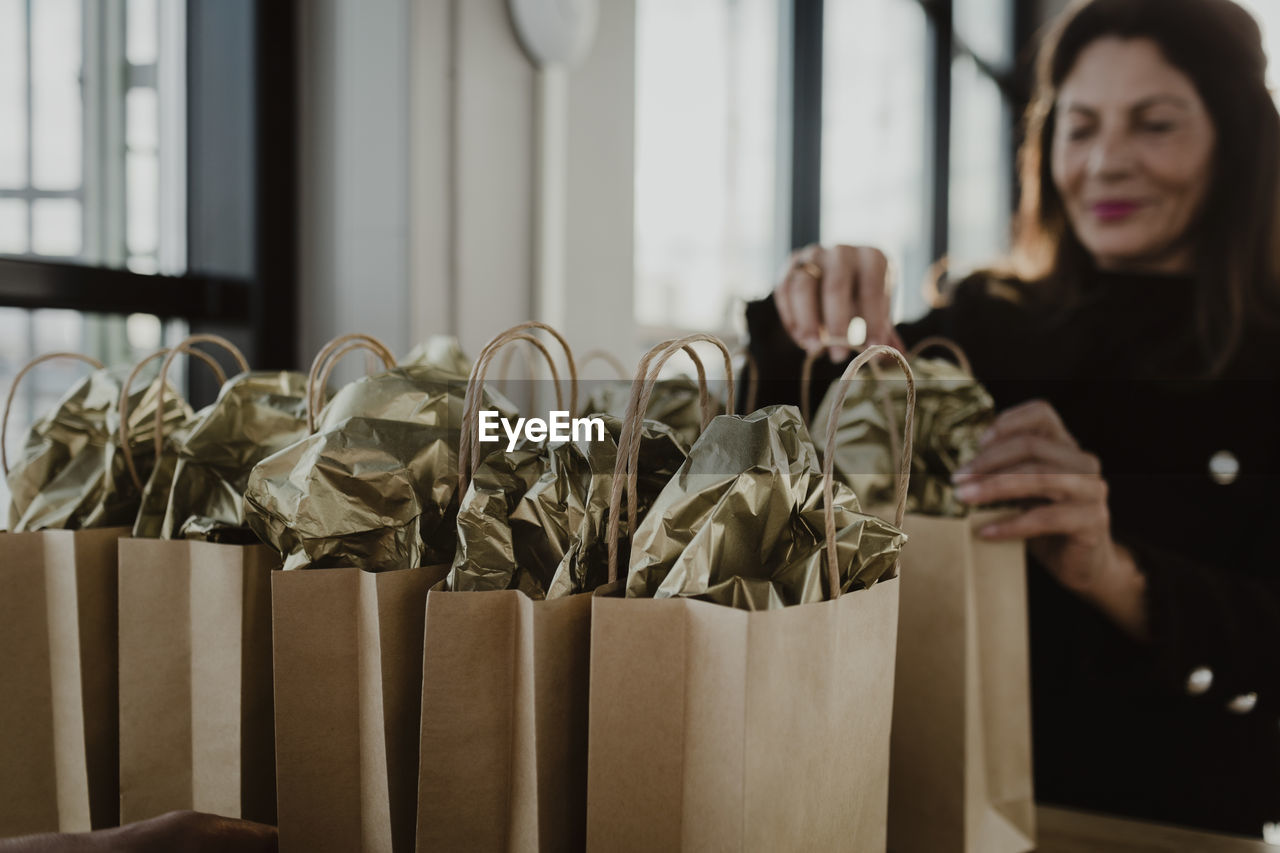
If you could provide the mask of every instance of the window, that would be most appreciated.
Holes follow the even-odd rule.
[[[126,365],[191,330],[210,329],[238,338],[257,367],[294,367],[294,191],[295,5],[288,0],[0,0],[0,165],[0,387],[6,390],[18,368],[33,355],[56,349],[84,352],[112,365]],[[84,371],[78,365],[52,363],[31,374],[16,397],[7,448],[15,452],[32,417],[46,410]],[[206,377],[196,372],[191,381],[209,391]]]
[[[1280,103],[1280,4],[1273,0],[1236,0],[1236,2],[1250,12],[1257,21],[1262,32],[1263,42],[1269,60],[1268,71],[1268,81],[1273,94]]]
[[[179,62],[167,60],[182,56],[181,3],[157,0],[131,0],[124,6],[92,0],[0,0],[0,114],[11,131],[0,135],[0,253],[23,258],[126,266],[138,272],[164,271],[181,272],[181,217],[161,234],[161,135],[175,148],[181,145],[183,79]],[[128,364],[185,333],[185,323],[140,313],[127,316],[83,313],[74,310],[0,308],[0,385],[8,386],[22,365],[36,354],[56,350],[83,352],[110,364]],[[48,364],[29,376],[15,398],[9,426],[10,448],[15,450],[31,421],[54,405],[85,371],[74,362]],[[181,211],[185,177],[166,161],[167,207]],[[167,45],[165,63],[159,60],[160,29],[162,25],[179,39]],[[8,502],[8,489],[0,484],[0,501]],[[113,7],[123,13],[114,21],[109,18]],[[161,111],[161,90],[168,96]]]
[[[919,285],[931,263],[928,125],[929,86],[927,76],[928,33],[925,12],[915,0],[826,0],[825,9],[822,145],[821,240],[824,244],[840,243],[875,246],[886,253],[896,274],[895,311],[899,317],[916,315],[925,307]]]
[[[1018,109],[1013,63],[1015,26],[1029,11],[1005,0],[637,0],[637,122],[636,313],[647,339],[684,329],[739,330],[743,301],[769,294],[789,250],[812,241],[875,245],[888,254],[898,283],[894,312],[902,320],[927,310],[927,280],[945,255],[954,274],[991,261],[1007,250],[1014,181],[1013,118]]]
[[[956,0],[954,14],[956,50],[951,65],[950,172],[947,273],[956,278],[996,260],[1008,250],[1013,202],[1013,109],[1000,82],[1013,74],[1013,30],[1012,9],[1007,0]]]
[[[779,209],[785,202],[777,191],[781,114],[779,103],[781,3],[773,0],[637,0],[636,187],[636,316],[643,335],[656,341],[682,329],[730,331],[739,323],[744,300],[769,291],[785,248],[779,235]]]

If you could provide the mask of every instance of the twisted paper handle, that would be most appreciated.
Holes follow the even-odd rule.
[[[309,435],[316,432],[316,422],[324,393],[327,388],[331,372],[339,361],[349,353],[362,349],[369,351],[380,359],[388,369],[395,367],[396,361],[392,352],[378,339],[368,335],[357,333],[340,335],[327,343],[317,354],[313,361],[309,372],[307,384],[307,418]]]
[[[166,355],[159,372],[157,393],[155,423],[155,451],[157,460],[161,457],[163,448],[163,415],[164,411],[163,400],[169,370],[175,357],[179,354],[189,352],[196,344],[207,343],[220,347],[232,356],[242,373],[247,373],[250,368],[242,352],[228,340],[220,336],[211,334],[195,334],[187,337],[172,348]]]
[[[628,377],[627,371],[621,360],[615,355],[607,350],[595,349],[587,352],[579,361],[578,365],[581,372],[585,373],[586,367],[594,361],[603,361],[615,370],[618,380],[625,381]]]
[[[748,348],[742,347],[739,351],[744,357],[745,367],[747,378],[747,388],[745,404],[745,414],[755,411],[758,398],[759,372],[757,363]]]
[[[820,331],[820,340],[821,348],[807,353],[801,367],[800,382],[800,403],[799,407],[802,420],[806,427],[811,424],[811,392],[813,367],[818,360],[826,354],[828,347],[834,342],[829,336],[825,329]]]
[[[969,376],[973,376],[971,364],[965,352],[954,340],[941,336],[929,336],[921,340],[908,351],[908,358],[917,358],[925,351],[931,348],[936,347],[945,349],[952,354],[961,370]]]
[[[86,355],[78,353],[58,351],[45,354],[34,358],[21,368],[13,380],[5,401],[3,413],[0,417],[0,466],[7,478],[10,469],[7,459],[7,432],[10,413],[12,405],[18,385],[28,372],[41,363],[57,359],[69,359],[82,361],[99,370],[103,368],[103,364],[96,359]]]
[[[705,341],[716,346],[723,353],[727,380],[726,414],[734,415],[734,388],[731,353],[722,341],[713,335],[695,334],[659,344],[647,352],[638,365],[636,378],[623,418],[611,491],[607,529],[609,583],[617,582],[618,576],[618,546],[621,508],[624,489],[627,495],[628,531],[634,536],[638,511],[638,459],[642,422],[662,367],[670,357],[682,350],[693,360],[697,371],[700,404],[702,415],[701,429],[705,430],[715,415],[707,388],[704,366],[691,344]]]
[[[850,364],[837,382],[836,394],[826,431],[822,469],[824,496],[824,518],[826,534],[829,597],[834,599],[840,596],[840,579],[834,506],[834,464],[839,418],[834,415],[841,411],[852,380],[862,367],[882,355],[892,357],[902,369],[907,381],[906,408],[903,430],[903,453],[899,460],[895,491],[897,497],[894,520],[895,527],[901,528],[906,506],[910,476],[913,445],[916,392],[914,377],[906,358],[895,348],[882,345],[873,345],[863,350]]]
[[[551,371],[556,390],[557,408],[564,405],[562,383],[550,352],[543,343],[526,330],[541,329],[550,333],[561,346],[566,358],[570,384],[569,409],[571,415],[577,411],[578,391],[578,373],[570,345],[560,333],[548,325],[537,321],[529,321],[510,328],[491,339],[482,349],[474,364],[468,381],[461,424],[458,460],[459,481],[458,492],[460,497],[465,493],[481,460],[475,448],[477,441],[477,421],[483,398],[483,390],[489,366],[497,352],[513,341],[521,340],[531,344],[545,359]]]
[[[119,422],[118,433],[122,455],[131,478],[140,491],[144,487],[136,466],[131,447],[128,423],[129,408],[128,403],[129,394],[133,384],[143,368],[152,361],[169,353],[169,348],[163,348],[150,354],[137,363],[128,375],[122,385],[120,398],[118,404]],[[225,384],[226,376],[220,365],[208,354],[195,348],[184,348],[184,352],[197,358],[210,367],[219,385]],[[158,403],[162,401],[158,396]]]

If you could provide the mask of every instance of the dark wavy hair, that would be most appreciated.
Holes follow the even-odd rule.
[[[1197,336],[1211,375],[1219,374],[1237,352],[1247,318],[1277,317],[1280,273],[1280,118],[1265,81],[1267,61],[1258,26],[1250,14],[1231,0],[1083,0],[1068,8],[1046,35],[1038,55],[1034,92],[1025,117],[1025,137],[1019,153],[1021,196],[1015,226],[1012,264],[1017,277],[1038,283],[1046,301],[1059,308],[1070,306],[1079,278],[1093,270],[1093,261],[1071,228],[1050,170],[1059,89],[1085,48],[1100,37],[1145,38],[1156,42],[1166,61],[1191,79],[1208,110],[1217,134],[1211,186],[1196,220],[1195,257]]]

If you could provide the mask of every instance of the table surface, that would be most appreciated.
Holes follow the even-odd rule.
[[[1171,826],[1040,805],[1037,809],[1037,832],[1039,843],[1035,853],[1183,853],[1190,850],[1196,853],[1280,853],[1280,846],[1270,845],[1260,840],[1215,834]]]

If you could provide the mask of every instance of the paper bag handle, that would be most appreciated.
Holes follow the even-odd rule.
[[[906,377],[906,409],[903,427],[903,453],[900,457],[895,485],[896,502],[894,525],[900,529],[904,518],[910,479],[913,445],[916,392],[914,376],[905,356],[895,348],[882,345],[873,345],[863,350],[850,364],[839,378],[832,409],[833,413],[841,411],[849,389],[849,385],[861,368],[880,356],[890,356],[896,361]],[[839,419],[833,415],[828,421],[824,445],[822,468],[824,495],[824,521],[826,530],[829,597],[833,599],[840,595],[840,583],[834,509],[834,465]]]
[[[509,393],[509,375],[511,363],[516,354],[516,347],[503,347],[501,358],[497,365],[497,375],[493,377],[495,382],[502,384],[503,393]],[[524,361],[526,381],[533,382],[537,374],[535,364],[530,360]],[[561,393],[557,378],[557,396]],[[527,341],[532,336],[524,336]]]
[[[221,348],[231,355],[242,373],[249,373],[249,365],[242,352],[235,345],[225,338],[214,334],[193,334],[182,340],[166,354],[159,372],[159,384],[157,390],[157,405],[155,417],[155,450],[157,461],[160,457],[163,449],[163,399],[168,373],[173,361],[178,354],[191,352],[195,344],[204,343],[211,344]]]
[[[755,411],[758,398],[759,378],[759,372],[757,362],[747,347],[742,347],[739,351],[744,357],[745,369],[747,376],[747,389],[744,410],[745,414]]]
[[[144,487],[133,458],[128,427],[128,402],[129,394],[135,380],[145,365],[169,352],[166,347],[150,354],[137,363],[128,375],[122,385],[120,399],[118,403],[119,424],[118,433],[122,455],[131,478],[140,491]],[[197,358],[210,367],[219,385],[225,384],[226,378],[225,373],[214,358],[201,350],[188,348],[183,351]],[[163,399],[158,399],[158,405]]]
[[[388,369],[396,367],[396,359],[388,347],[379,340],[369,335],[358,333],[351,333],[339,336],[328,342],[316,355],[310,368],[307,384],[307,421],[309,434],[314,434],[316,430],[316,421],[323,396],[333,369],[340,360],[348,354],[359,349],[364,349],[372,353],[380,359]]]
[[[917,358],[925,351],[934,347],[938,347],[947,350],[956,360],[958,367],[971,378],[973,374],[971,364],[965,352],[954,340],[941,336],[930,336],[920,340],[908,352],[908,358]]]
[[[820,348],[807,353],[801,367],[799,395],[800,393],[799,408],[802,421],[807,428],[811,423],[811,392],[813,367],[818,360],[827,354],[828,348],[834,341],[823,328],[820,332]],[[854,348],[854,352],[859,352],[860,348]]]
[[[584,372],[587,365],[594,361],[603,361],[614,369],[619,380],[625,381],[628,377],[627,371],[621,360],[611,352],[601,349],[595,349],[587,352],[579,361],[578,365],[580,372]]]
[[[734,414],[734,385],[731,354],[723,341],[712,335],[696,334],[667,341],[650,349],[641,360],[622,423],[610,497],[609,518],[607,528],[609,583],[617,582],[618,576],[618,546],[622,497],[625,488],[627,494],[628,531],[634,535],[638,510],[638,458],[642,423],[662,367],[671,356],[682,350],[693,360],[697,371],[702,419],[701,428],[705,429],[714,416],[702,361],[691,345],[696,342],[714,343],[724,356],[727,381],[726,413]]]
[[[538,321],[528,321],[512,327],[494,337],[483,347],[472,368],[468,381],[460,433],[458,464],[459,478],[458,491],[459,497],[465,493],[472,477],[481,460],[475,449],[476,439],[476,423],[483,398],[483,390],[489,365],[497,351],[514,340],[523,340],[533,345],[547,361],[555,383],[558,406],[563,406],[562,384],[550,352],[542,342],[528,332],[537,329],[544,330],[559,343],[565,355],[569,376],[570,389],[568,409],[572,415],[578,411],[578,373],[571,348],[564,336],[552,327]]]
[[[829,339],[824,329],[821,334],[821,341],[824,348],[807,354],[802,364],[800,380],[800,407],[802,419],[807,426],[811,424],[811,393],[813,365],[825,354]],[[929,336],[919,341],[907,354],[908,359],[918,357],[925,351],[936,346],[945,349],[952,354],[961,370],[970,376],[973,375],[970,361],[961,347],[951,339],[941,336]],[[854,353],[860,352],[860,348],[855,348]]]
[[[518,341],[528,342],[544,358],[551,373],[556,395],[556,407],[563,407],[563,391],[560,378],[551,353],[543,343],[531,335],[521,333],[503,337],[494,346],[483,349],[475,365],[484,365],[480,371],[475,394],[471,392],[472,382],[469,378],[463,413],[463,426],[460,430],[459,455],[459,494],[464,493],[481,460],[475,446],[477,440],[475,430],[468,427],[472,420],[478,418],[480,403],[489,365],[498,352],[508,344]]]
[[[0,467],[7,478],[10,471],[7,459],[7,431],[10,413],[12,405],[18,385],[28,372],[41,363],[57,359],[69,359],[78,360],[90,365],[97,370],[103,369],[104,365],[98,360],[86,355],[72,352],[59,351],[45,354],[32,359],[23,366],[14,378],[6,398],[3,412],[0,416]]]

